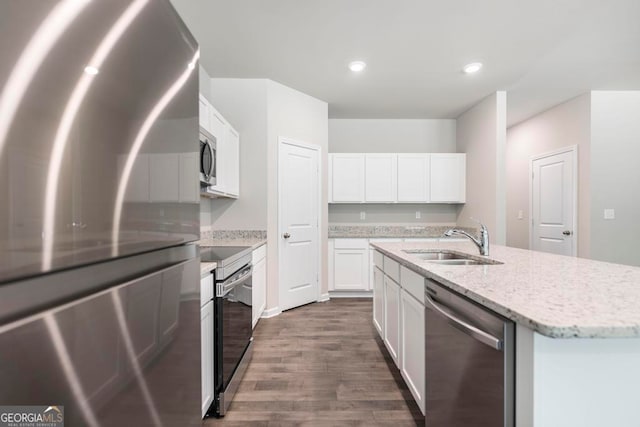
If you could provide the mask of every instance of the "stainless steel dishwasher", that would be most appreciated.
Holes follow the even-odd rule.
[[[514,323],[498,315],[429,279],[425,279],[425,308],[426,402],[425,426],[432,427],[514,427],[514,392]]]

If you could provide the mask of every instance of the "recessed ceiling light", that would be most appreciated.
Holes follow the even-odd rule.
[[[90,75],[95,75],[99,73],[99,69],[93,66],[87,66],[84,68],[84,72]]]
[[[471,63],[464,66],[463,71],[468,74],[470,74],[478,72],[482,67],[482,63],[477,62],[475,63]]]
[[[354,61],[349,64],[349,69],[354,72],[359,72],[363,71],[366,67],[366,63],[362,61]]]

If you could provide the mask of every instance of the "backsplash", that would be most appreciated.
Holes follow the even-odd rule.
[[[345,224],[341,225],[329,225],[328,234],[328,238],[427,238],[439,238],[443,237],[444,232],[453,227],[453,225],[424,225],[420,226],[414,225],[358,225]],[[455,227],[464,230],[475,235],[478,231],[474,228],[462,227]]]
[[[201,230],[200,240],[208,240],[212,239],[219,240],[239,240],[258,239],[263,240],[267,238],[267,234],[266,230]]]

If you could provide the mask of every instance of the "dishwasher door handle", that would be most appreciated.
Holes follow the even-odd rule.
[[[435,311],[446,318],[451,325],[482,343],[497,350],[503,350],[503,341],[486,332],[479,329],[456,317],[439,307],[439,305],[427,294],[425,294],[425,301]]]

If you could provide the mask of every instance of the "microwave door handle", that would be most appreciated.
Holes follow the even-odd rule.
[[[450,314],[446,311],[439,307],[438,302],[437,304],[427,292],[425,295],[425,302],[435,311],[447,319],[448,323],[480,342],[496,350],[503,350],[503,341],[481,330],[458,318]]]

